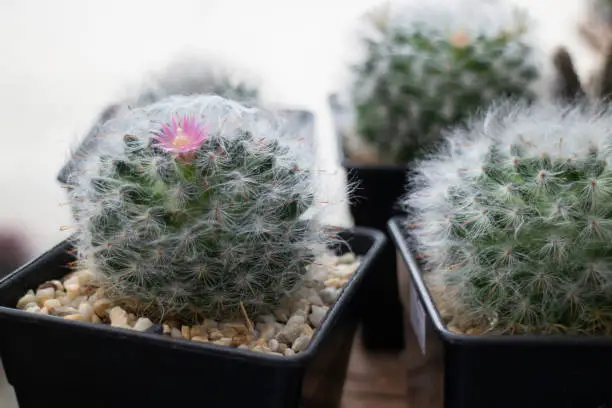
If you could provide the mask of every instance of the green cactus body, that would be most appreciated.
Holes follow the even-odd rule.
[[[533,51],[525,39],[524,26],[514,22],[489,29],[487,20],[478,15],[491,6],[464,1],[466,10],[427,10],[439,6],[427,5],[424,15],[418,8],[390,14],[386,21],[373,24],[375,33],[365,38],[365,60],[354,68],[356,77],[353,87],[353,99],[357,134],[367,143],[377,150],[382,161],[393,163],[405,163],[418,158],[425,152],[434,148],[442,130],[466,119],[477,110],[500,98],[512,97],[533,100],[536,96],[531,86],[539,76],[539,70],[533,59]],[[467,24],[461,24],[466,13],[472,13]],[[500,6],[499,13],[505,13],[504,7]]]
[[[230,318],[239,316],[243,307],[251,317],[269,312],[298,287],[304,276],[307,266],[332,238],[317,227],[319,213],[313,200],[314,185],[309,167],[301,168],[298,154],[308,154],[284,143],[283,130],[261,111],[215,96],[172,97],[125,114],[105,123],[103,142],[88,157],[84,172],[72,175],[76,180],[71,197],[79,230],[75,243],[81,257],[87,265],[100,275],[108,293],[115,299],[135,302],[150,315],[204,316],[212,318]],[[205,123],[209,129],[204,141],[185,154],[172,154],[153,139],[160,126],[179,115],[192,118],[191,130],[195,129],[194,123]],[[181,128],[180,122],[174,142],[180,142]],[[305,217],[306,210],[312,210],[313,216]]]
[[[591,107],[513,107],[496,106],[467,130],[456,130],[447,139],[446,151],[421,162],[415,190],[405,201],[406,209],[411,212],[409,233],[416,239],[416,247],[425,257],[426,276],[430,284],[442,289],[456,320],[484,322],[495,332],[608,332],[612,327],[612,171],[609,166],[611,150],[612,120],[610,113]]]

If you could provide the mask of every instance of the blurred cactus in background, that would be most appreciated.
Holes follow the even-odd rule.
[[[405,6],[389,4],[366,16],[366,30],[361,40],[366,52],[364,60],[354,66],[355,79],[351,89],[350,102],[354,109],[354,136],[362,140],[361,146],[347,152],[349,157],[370,157],[372,161],[396,164],[409,162],[435,146],[443,129],[459,122],[497,98],[511,97],[532,100],[537,97],[532,87],[540,75],[535,55],[528,38],[530,20],[519,10],[500,2],[464,1]],[[353,142],[345,140],[345,146],[350,147]],[[331,106],[336,113],[340,111],[337,107]],[[372,152],[363,154],[368,148]]]
[[[160,71],[149,74],[137,88],[122,100],[107,107],[97,119],[84,140],[79,141],[79,147],[74,150],[69,162],[60,172],[58,178],[62,181],[66,181],[69,174],[79,168],[80,164],[87,155],[98,143],[97,137],[103,124],[114,116],[121,110],[145,106],[172,95],[214,94],[246,104],[257,104],[259,100],[259,89],[254,80],[248,81],[242,78],[245,74],[233,73],[231,69],[217,62],[198,56],[181,56],[173,61]]]
[[[196,56],[177,58],[163,70],[152,75],[138,95],[130,104],[137,106],[143,106],[155,102],[168,96],[175,95],[213,94],[244,103],[256,103],[259,98],[259,89],[257,85],[246,80],[238,74],[232,73],[230,69],[218,63]]]
[[[423,261],[425,278],[437,299],[441,313],[450,326],[503,333],[550,332],[598,334],[612,332],[612,172],[608,163],[612,162],[612,113],[609,107],[591,103],[572,105],[556,104],[524,105],[504,104],[490,107],[485,114],[472,120],[467,129],[455,128],[445,140],[444,149],[419,163],[414,181],[414,189],[403,202],[410,214],[407,221],[408,232],[416,241],[415,249]]]

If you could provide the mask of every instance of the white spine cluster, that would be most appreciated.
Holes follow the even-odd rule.
[[[534,105],[499,103],[472,120],[466,128],[456,128],[446,136],[440,149],[418,164],[411,192],[402,201],[408,214],[408,234],[415,240],[415,249],[422,257],[428,281],[438,288],[446,288],[451,308],[467,314],[462,318],[487,321],[501,330],[529,330],[608,331],[612,326],[612,314],[608,309],[612,296],[612,171],[608,165],[612,160],[612,113],[607,107],[585,104],[568,106],[545,104]]]

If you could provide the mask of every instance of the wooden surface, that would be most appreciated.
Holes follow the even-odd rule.
[[[347,381],[344,388],[344,394],[341,408],[408,408],[406,393],[406,366],[403,361],[403,354],[379,354],[367,353],[361,345],[359,332],[353,346]]]

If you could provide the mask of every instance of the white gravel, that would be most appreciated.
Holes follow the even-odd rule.
[[[67,275],[63,279],[45,282],[35,290],[29,290],[18,302],[16,307],[32,313],[38,313],[95,324],[107,324],[113,327],[141,331],[158,331],[160,335],[229,347],[248,349],[253,351],[282,356],[290,356],[303,351],[307,348],[315,331],[319,328],[345,285],[357,269],[361,261],[352,253],[336,256],[329,253],[310,266],[304,286],[287,302],[269,315],[260,316],[253,322],[246,319],[239,321],[217,321],[206,319],[194,326],[182,325],[172,321],[165,321],[158,325],[146,316],[137,316],[121,308],[105,297],[103,289],[95,285],[95,276],[90,270],[80,270]]]

